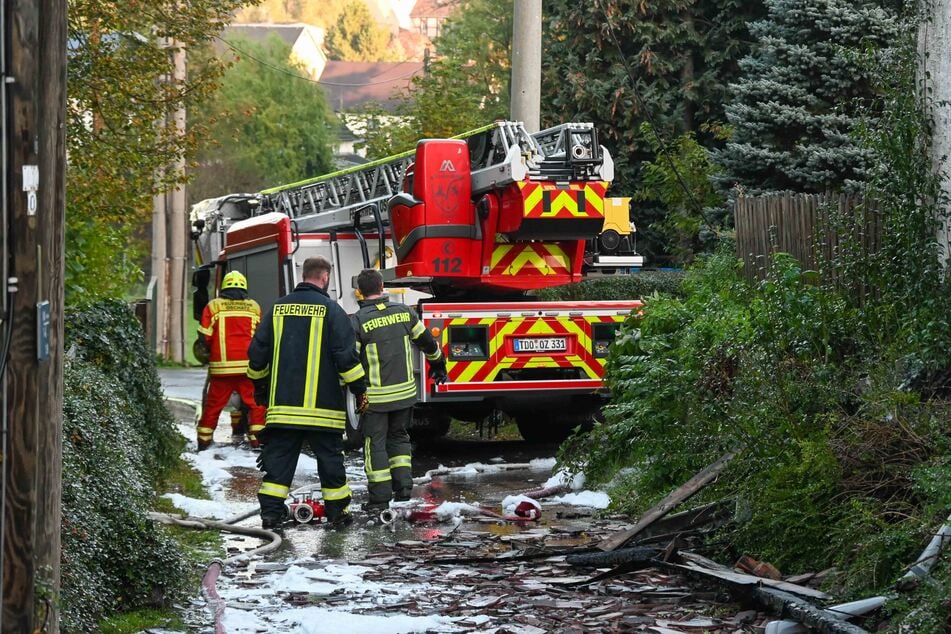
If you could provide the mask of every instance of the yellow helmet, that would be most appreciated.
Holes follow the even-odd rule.
[[[231,271],[225,275],[222,281],[221,288],[222,290],[232,288],[237,288],[247,290],[248,286],[247,281],[244,275],[238,271]]]

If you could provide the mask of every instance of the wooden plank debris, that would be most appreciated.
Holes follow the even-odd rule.
[[[696,474],[685,483],[673,491],[657,504],[646,512],[632,528],[609,537],[598,544],[598,548],[604,551],[612,551],[622,546],[649,526],[666,515],[680,504],[688,499],[716,478],[738,453],[734,450],[723,455],[719,459]]]

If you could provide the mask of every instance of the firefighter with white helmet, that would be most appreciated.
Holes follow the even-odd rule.
[[[208,348],[209,368],[208,385],[198,426],[198,450],[202,451],[210,446],[220,413],[228,402],[233,392],[237,392],[249,410],[249,423],[248,438],[253,449],[258,447],[257,433],[264,428],[265,408],[255,403],[253,384],[246,374],[248,366],[248,348],[261,317],[261,310],[257,302],[248,297],[246,276],[237,271],[231,271],[224,276],[218,297],[208,303],[204,310],[198,331]]]

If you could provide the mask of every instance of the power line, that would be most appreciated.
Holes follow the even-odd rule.
[[[647,107],[637,87],[635,79],[627,58],[615,33],[611,19],[600,0],[595,1],[604,18],[608,33],[618,51],[621,61],[631,85],[632,90],[641,109],[658,144],[660,151],[665,157],[679,184],[688,198],[691,204],[699,214],[710,227],[714,226],[702,207],[686,184],[670,155],[668,142],[662,136],[650,111]]]
[[[241,49],[222,37],[217,36],[215,37],[233,50],[241,55],[250,59],[265,67],[291,77],[311,83],[328,86],[339,87],[361,87],[377,85],[389,83],[411,77],[419,72],[419,69],[415,69],[406,74],[378,81],[363,83],[350,83],[332,82],[321,80],[315,80],[289,71],[259,58]],[[396,66],[407,64],[411,62],[401,62]]]

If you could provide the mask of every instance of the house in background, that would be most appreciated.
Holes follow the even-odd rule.
[[[324,29],[303,23],[287,24],[250,23],[248,24],[232,24],[225,28],[222,36],[226,41],[238,37],[257,43],[263,43],[272,35],[280,38],[291,47],[290,61],[299,64],[311,79],[318,80],[321,76],[328,60],[324,50]]]
[[[370,103],[377,103],[390,112],[394,110],[399,94],[409,88],[412,78],[423,73],[425,65],[421,62],[359,62],[327,61],[319,81],[327,97],[328,104],[335,113],[352,112]]]
[[[462,4],[462,0],[417,0],[414,5],[410,14],[413,30],[425,36],[431,40],[437,38],[441,33],[442,26],[446,19],[452,16]]]

